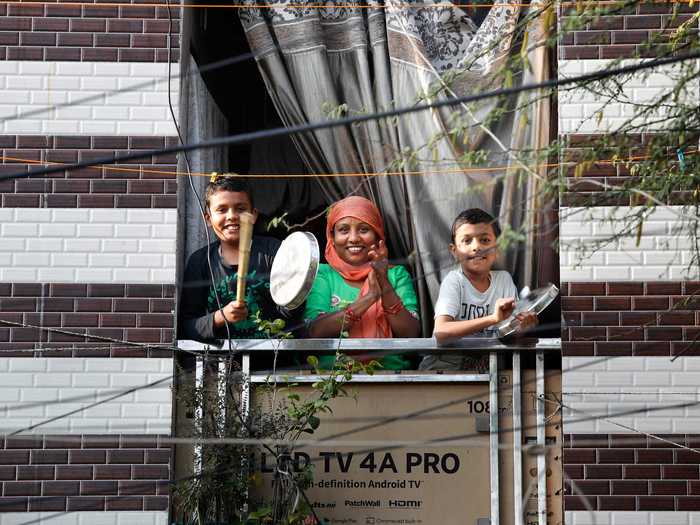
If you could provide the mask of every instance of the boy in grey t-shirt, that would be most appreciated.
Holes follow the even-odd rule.
[[[513,312],[517,295],[517,290],[509,272],[491,270],[497,258],[497,238],[500,232],[497,222],[491,215],[480,209],[469,209],[460,213],[452,224],[452,242],[448,248],[461,267],[450,272],[441,284],[439,296],[435,306],[435,321],[434,336],[439,343],[478,333],[490,333],[495,325],[508,318]],[[442,369],[447,370],[457,370],[463,367],[463,356],[443,354],[426,356],[420,364],[420,370]],[[518,314],[521,331],[537,324],[537,319],[534,313]]]

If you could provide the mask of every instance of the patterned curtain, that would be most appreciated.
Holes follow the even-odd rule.
[[[546,78],[549,70],[547,55],[537,43],[547,36],[541,16],[533,17],[518,41],[515,28],[527,13],[520,0],[505,0],[492,7],[477,26],[466,9],[443,2],[421,1],[418,7],[407,6],[406,1],[334,0],[331,6],[318,8],[299,0],[243,0],[249,7],[240,11],[240,19],[270,96],[286,126],[419,104],[502,87],[504,82],[527,82]],[[422,111],[397,118],[311,132],[293,138],[307,167],[317,174],[335,173],[339,176],[318,178],[329,203],[353,192],[369,196],[379,203],[387,223],[391,253],[406,255],[416,275],[424,320],[427,328],[441,280],[454,265],[447,250],[452,219],[462,210],[474,206],[486,209],[514,228],[526,225],[534,232],[537,188],[533,185],[535,170],[515,157],[514,150],[541,148],[549,141],[547,98],[535,104],[526,103],[537,94],[529,93],[509,100],[489,99],[472,106],[462,105]],[[520,287],[548,279],[533,272],[536,239],[531,234],[527,242],[507,252],[504,263]],[[499,74],[511,54],[521,52],[524,41],[531,67],[510,80]],[[479,171],[469,167],[465,155],[471,152],[488,152],[492,169]],[[499,106],[504,109],[495,121],[484,122]],[[457,136],[448,132],[461,122],[464,132]],[[533,0],[530,12],[542,7]]]

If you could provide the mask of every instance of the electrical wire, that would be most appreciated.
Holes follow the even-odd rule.
[[[196,143],[192,143],[151,150],[136,151],[120,155],[69,164],[59,167],[48,167],[26,172],[2,175],[0,181],[33,177],[63,172],[67,170],[80,169],[100,164],[109,164],[141,159],[161,154],[176,153],[249,143],[258,140],[356,124],[368,121],[400,116],[422,111],[478,101],[491,98],[512,95],[528,91],[548,89],[580,83],[590,82],[673,64],[689,60],[700,59],[700,51],[692,53],[652,60],[636,64],[560,79],[553,79],[538,83],[527,84],[423,104],[350,117],[346,117],[335,120],[268,129],[215,138]]]

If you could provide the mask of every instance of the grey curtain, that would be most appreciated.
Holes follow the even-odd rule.
[[[329,129],[294,137],[295,144],[308,167],[317,174],[339,173],[345,176],[319,178],[329,203],[353,192],[369,196],[379,203],[385,217],[393,253],[411,254],[423,310],[427,313],[437,295],[440,281],[453,266],[447,247],[452,219],[464,208],[482,207],[516,229],[526,225],[527,240],[507,253],[503,265],[513,273],[521,286],[532,286],[548,278],[533,272],[538,208],[536,176],[544,171],[518,161],[514,152],[524,149],[539,149],[549,142],[549,101],[527,104],[537,93],[528,93],[508,101],[492,99],[470,107],[463,105],[414,113],[400,118]],[[514,30],[524,14],[518,0],[506,1],[488,9],[488,13],[478,27],[461,7],[422,1],[419,7],[406,7],[405,2],[365,1],[366,8],[344,8],[341,4],[358,5],[358,1],[336,0],[330,8],[298,7],[301,2],[246,0],[250,7],[240,11],[241,21],[270,95],[285,125],[324,121],[335,116],[367,113],[499,88],[503,77],[496,75],[515,47]],[[526,29],[525,43],[531,68],[513,82],[544,80],[549,70],[546,49],[538,44],[548,34],[542,17],[533,17]],[[492,165],[503,169],[478,171],[468,168],[463,155],[470,151],[491,152]],[[494,123],[482,124],[498,103],[510,108]],[[457,120],[468,125],[463,136],[445,136]],[[528,9],[541,9],[535,0]],[[375,175],[385,172],[401,174],[397,176]]]

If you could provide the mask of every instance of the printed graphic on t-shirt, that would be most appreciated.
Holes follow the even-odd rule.
[[[257,325],[254,320],[259,311],[262,316],[261,305],[269,288],[269,282],[255,278],[256,271],[252,271],[247,278],[245,301],[248,311],[248,318],[232,325],[232,336],[235,338],[247,338],[251,339],[264,338],[265,334],[259,330]],[[237,273],[232,275],[228,275],[217,283],[216,290],[222,306],[223,306],[236,299]],[[210,292],[208,298],[208,310],[210,314],[218,309],[218,303],[214,289],[210,288]]]
[[[485,317],[489,315],[490,305],[481,305],[461,302],[461,309],[460,318],[467,320],[477,319]]]

